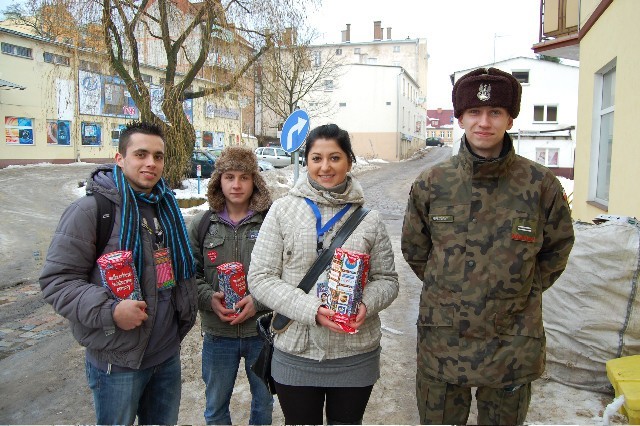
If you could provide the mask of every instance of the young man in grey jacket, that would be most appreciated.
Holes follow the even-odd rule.
[[[69,320],[74,337],[86,350],[86,373],[89,386],[93,392],[97,424],[133,424],[137,415],[139,424],[177,424],[181,390],[180,343],[194,324],[197,311],[197,289],[195,283],[195,267],[184,222],[173,193],[162,178],[164,164],[165,142],[161,129],[153,124],[132,122],[121,133],[115,165],[99,166],[87,183],[87,196],[74,201],[63,214],[50,246],[40,280],[41,287],[45,300],[54,306],[55,311]],[[103,254],[120,250],[130,252],[140,287],[138,300],[118,297],[104,285],[97,260]],[[116,205],[112,232],[103,250],[98,247],[98,203],[96,194],[100,194]]]

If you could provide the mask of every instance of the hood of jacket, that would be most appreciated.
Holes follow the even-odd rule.
[[[97,192],[105,196],[117,205],[120,205],[120,197],[113,176],[113,170],[114,164],[103,164],[95,168],[87,179],[86,190],[87,195]]]
[[[303,198],[308,198],[319,205],[343,205],[349,203],[359,205],[363,205],[365,201],[362,187],[358,181],[349,174],[346,177],[347,183],[346,190],[340,194],[324,190],[319,190],[312,186],[307,173],[300,175],[299,179],[289,193],[291,195]]]

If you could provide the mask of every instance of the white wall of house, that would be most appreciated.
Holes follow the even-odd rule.
[[[487,67],[492,66],[509,73],[518,72],[528,72],[528,83],[522,83],[522,94],[520,114],[515,120],[510,133],[517,134],[519,130],[523,132],[535,132],[566,128],[577,124],[578,81],[579,70],[577,66],[562,64],[530,58],[518,57],[498,62],[493,65],[483,65]],[[566,141],[536,138],[524,142],[525,136],[521,137],[520,154],[535,161],[535,149],[547,147],[561,149],[558,167],[573,167],[573,154],[576,136],[576,130],[571,130],[571,141]],[[460,139],[464,133],[456,121],[454,125],[454,149],[458,148]],[[454,83],[462,76],[474,68],[454,72]],[[554,107],[556,112],[555,119],[553,115]],[[568,131],[563,134],[568,135]]]
[[[418,148],[424,146],[426,113],[411,97],[411,92],[416,90],[418,86],[402,67],[359,64],[345,65],[344,71],[332,91],[332,98],[338,106],[334,112],[320,117],[311,117],[312,127],[328,123],[335,123],[350,132],[356,155],[380,158],[393,161],[405,158]]]

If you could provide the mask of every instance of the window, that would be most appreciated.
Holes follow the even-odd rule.
[[[555,148],[536,148],[536,162],[545,166],[550,167],[558,167],[558,161],[559,149]]]
[[[47,133],[46,131],[48,145],[61,145],[70,146],[70,132],[71,122],[62,120],[47,120]]]
[[[152,76],[147,74],[141,73],[141,77],[144,83],[152,84]]]
[[[377,58],[368,58],[367,61],[368,64],[376,64],[377,62]]]
[[[526,71],[512,71],[512,75],[522,84],[528,84],[529,82],[529,72],[528,70]]]
[[[44,52],[43,54],[44,62],[68,66],[70,65],[70,58],[62,55],[59,55],[48,52]]]
[[[80,60],[79,68],[82,70],[87,71],[98,73],[102,72],[101,71],[101,66],[97,63],[92,62],[88,61]]]
[[[400,62],[398,61],[393,61],[392,64],[394,66],[401,66]]]
[[[314,67],[320,67],[321,65],[321,52],[319,51],[315,51],[312,53],[313,57],[313,63]]]
[[[343,102],[339,103],[339,106],[342,107],[346,107],[347,103],[346,105],[346,102]]]
[[[391,104],[390,100],[389,102],[388,100],[386,103],[387,106],[390,106]]]
[[[400,46],[393,46],[393,52],[396,53],[400,52]]]
[[[5,140],[8,145],[34,145],[33,118],[17,117],[5,116]]]
[[[11,44],[2,42],[1,45],[1,51],[6,54],[16,56],[32,59],[32,49],[25,47]]]
[[[324,90],[327,91],[332,91],[334,88],[333,84],[333,80],[324,80]]]
[[[336,55],[342,55],[342,50],[341,48],[337,48],[335,52]]]
[[[284,149],[280,148],[275,148],[276,156],[286,157],[286,151]]]
[[[534,122],[557,122],[557,117],[558,107],[555,105],[534,105]]]
[[[361,48],[354,48],[354,54],[360,54],[361,52]]]
[[[81,122],[81,141],[82,145],[95,146],[101,145],[101,125],[97,123]]]
[[[596,74],[594,89],[595,98],[594,105],[594,120],[592,154],[592,170],[596,170],[595,175],[591,177],[591,197],[598,203],[608,205],[609,197],[612,147],[615,104],[616,66],[615,61]]]

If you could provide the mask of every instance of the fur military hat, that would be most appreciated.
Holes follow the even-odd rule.
[[[239,171],[252,174],[253,178],[254,188],[253,193],[250,199],[249,209],[258,212],[262,212],[268,210],[271,204],[271,196],[268,188],[264,180],[260,174],[255,153],[249,149],[237,146],[232,146],[224,149],[216,161],[214,171],[209,182],[207,196],[210,207],[214,212],[220,212],[224,209],[225,203],[225,198],[221,188],[221,177],[223,173],[230,171]]]
[[[452,93],[452,98],[454,109],[454,115],[457,119],[469,108],[485,106],[500,107],[505,108],[513,119],[519,115],[522,88],[518,80],[510,74],[495,68],[479,68],[464,75],[455,83]]]

